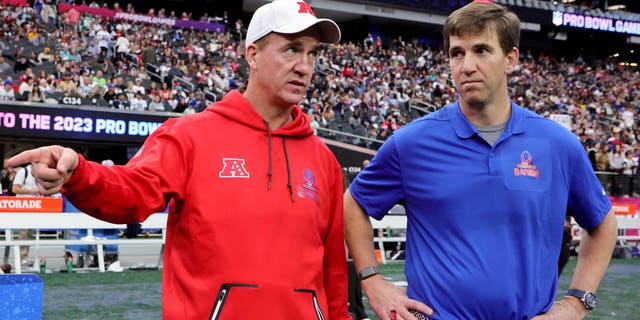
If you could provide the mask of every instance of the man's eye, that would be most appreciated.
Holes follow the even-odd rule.
[[[309,54],[309,56],[315,59],[318,56],[318,52],[316,51],[310,51]]]

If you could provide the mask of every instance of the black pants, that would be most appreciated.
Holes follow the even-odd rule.
[[[362,291],[360,285],[360,280],[357,276],[357,272],[354,265],[353,261],[348,261],[348,298],[349,306],[348,310],[352,315],[354,320],[359,320],[363,319],[368,318],[364,308]]]
[[[571,252],[570,247],[572,239],[571,230],[564,230],[563,235],[562,244],[559,257],[558,260],[558,276],[559,278],[565,266],[569,260]]]

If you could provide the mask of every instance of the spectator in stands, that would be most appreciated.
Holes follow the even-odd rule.
[[[126,97],[124,92],[120,92],[119,94],[118,92],[117,98],[110,106],[113,108],[123,110],[127,110],[131,109],[130,104],[130,102]]]
[[[45,47],[42,52],[39,53],[37,57],[38,62],[41,64],[46,61],[51,62],[53,62],[54,57],[52,53],[51,54],[51,50],[49,47]]]
[[[155,50],[151,44],[152,43],[148,42],[142,51],[142,57],[141,61],[143,65],[150,64],[156,65],[157,63],[157,56]]]
[[[149,111],[157,111],[161,112],[165,111],[165,106],[159,93],[156,93],[153,97],[151,102],[150,102],[148,107]]]
[[[30,102],[40,102],[40,103],[44,102],[45,96],[44,98],[44,94],[41,91],[40,86],[36,84],[36,85],[33,86],[32,91],[28,93],[27,97],[27,101]]]
[[[638,161],[634,156],[632,151],[631,150],[627,150],[626,152],[625,150],[625,157],[622,163],[622,174],[627,176],[631,176],[635,175],[638,165]]]
[[[146,67],[145,69],[144,65],[140,65],[138,68],[134,69],[131,70],[133,70],[132,74],[136,79],[137,80],[148,80],[149,78],[149,77],[146,72]]]
[[[170,90],[168,98],[163,102],[171,109],[171,111],[175,112],[176,109],[178,104],[178,100],[172,91],[171,92]]]
[[[163,82],[159,91],[160,95],[164,102],[165,101],[169,99],[169,95],[171,92],[171,90],[166,82]]]
[[[67,46],[64,47],[64,48],[60,50],[59,54],[60,54],[61,61],[69,61],[74,59],[74,57],[72,53],[71,54],[71,49]]]
[[[98,55],[97,61],[100,65],[100,70],[105,74],[110,75],[115,74],[119,74],[123,72],[123,70],[118,69],[117,70],[115,65],[112,60],[107,57],[107,53],[103,51]]]
[[[616,144],[613,144],[612,148],[608,155],[609,165],[609,170],[616,173],[621,173],[622,171],[622,167],[624,159],[624,157],[622,149],[622,145],[618,143],[614,143]]]
[[[23,54],[22,50],[18,49],[18,50],[15,55],[15,62],[13,70],[14,70],[14,73],[19,73],[23,72],[28,68],[32,66],[29,61],[27,57]]]
[[[146,101],[143,97],[143,93],[139,91],[137,91],[134,98],[131,102],[131,108],[132,110],[141,111],[147,111],[148,105]]]
[[[104,73],[100,70],[98,70],[92,80],[93,85],[98,88],[103,89],[101,88],[106,88],[107,84],[106,79],[104,76]]]
[[[188,102],[189,101],[187,96],[183,89],[179,86],[177,91],[172,97],[173,102],[170,99],[169,103],[172,107],[173,108],[173,112],[181,113],[183,112],[189,107]]]
[[[159,68],[160,74],[160,78],[161,78],[163,83],[166,83],[171,82],[171,79],[167,79],[168,74],[169,76],[169,72],[171,69],[171,62],[167,59]]]
[[[25,152],[10,159],[7,164],[36,162],[36,174],[43,192],[57,192],[62,186],[65,196],[79,209],[107,221],[124,223],[141,221],[169,205],[169,221],[164,268],[163,318],[217,318],[221,311],[228,319],[256,319],[271,316],[299,319],[325,318],[335,320],[350,320],[347,308],[347,273],[342,220],[342,170],[334,156],[322,141],[313,135],[306,116],[296,104],[302,99],[314,71],[314,62],[320,42],[338,43],[340,32],[334,21],[316,18],[310,6],[299,0],[276,0],[257,9],[248,28],[246,55],[250,69],[249,81],[245,92],[232,91],[218,104],[197,115],[169,120],[153,132],[139,153],[125,166],[106,167],[86,160],[70,148],[51,146]],[[224,295],[229,289],[243,291],[252,296],[250,308],[239,300],[210,300],[211,294],[220,291]],[[273,258],[288,255],[293,252],[303,254],[286,260]],[[257,238],[271,247],[255,246]],[[272,153],[274,158],[265,164],[264,157]],[[253,201],[246,201],[246,192],[252,196]],[[236,140],[229,144],[230,135]]]
[[[129,37],[126,33],[125,35],[121,35],[116,41],[115,47],[116,55],[116,59],[119,60],[125,60],[125,56],[129,54],[131,49],[131,45],[129,39]]]
[[[139,78],[135,80],[135,84],[132,85],[131,90],[135,93],[142,93],[143,95],[146,94],[146,90],[142,83],[142,79],[139,79]]]
[[[606,144],[604,143],[599,143],[597,146],[597,151],[595,157],[596,167],[596,171],[608,171],[609,169],[609,158],[608,154],[606,150]]]
[[[15,99],[15,93],[12,85],[13,85],[12,81],[8,80],[5,80],[2,87],[0,87],[0,100],[7,101],[14,101]]]
[[[71,74],[67,72],[63,75],[63,79],[60,82],[58,86],[61,92],[65,94],[76,94],[77,92],[77,86],[75,82],[73,81],[72,76]]]
[[[58,87],[58,81],[57,81],[55,76],[50,74],[47,78],[46,84],[44,86],[43,91],[46,95],[50,95],[56,93],[61,92],[59,88]]]
[[[350,252],[361,275],[363,288],[373,309],[379,317],[387,319],[393,310],[403,319],[412,319],[411,309],[441,319],[582,319],[594,306],[594,294],[607,268],[617,236],[616,220],[609,200],[593,171],[583,147],[575,136],[562,127],[516,105],[509,97],[508,78],[519,62],[520,20],[504,6],[489,2],[472,2],[449,15],[443,28],[445,53],[449,56],[449,67],[458,92],[458,101],[397,131],[380,149],[371,162],[354,180],[345,195],[345,233]],[[380,219],[398,202],[404,203],[408,219],[406,262],[408,292],[389,283],[380,275],[374,251],[369,216]],[[557,285],[557,265],[567,205],[570,213],[586,231],[582,238],[577,268],[566,297],[554,302]]]
[[[112,105],[117,98],[117,94],[115,90],[116,86],[113,84],[108,84],[107,86],[107,90],[104,94],[103,97],[104,101],[105,99],[109,105]]]
[[[34,80],[32,76],[28,76],[20,85],[19,88],[19,95],[25,97],[26,97],[26,94],[24,93],[28,93],[32,92],[34,85]]]
[[[98,30],[95,35],[95,39],[97,40],[97,43],[100,48],[101,52],[102,52],[108,55],[109,51],[110,51],[110,47],[109,43],[110,43],[112,39],[112,35],[111,34],[106,28],[101,25],[100,24]]]
[[[0,55],[0,75],[2,75],[12,69],[10,64],[6,62],[4,57]]]
[[[80,78],[80,83],[77,89],[77,93],[81,96],[79,97],[85,98],[91,95],[96,87],[93,83],[93,78],[89,76],[85,76]]]
[[[179,67],[179,65],[174,63],[175,64],[172,64],[170,69],[169,70],[165,79],[165,81],[169,83],[173,82],[176,77],[181,78],[184,76],[184,72]]]
[[[12,192],[18,197],[37,197],[41,195],[36,184],[36,181],[33,175],[33,167],[30,163],[21,167],[17,171],[12,184]],[[28,258],[29,256],[29,246],[20,246],[20,258],[22,266],[33,266],[34,262]],[[20,229],[18,233],[18,240],[29,240],[33,238],[33,230],[29,229]]]
[[[30,66],[34,67],[39,65],[40,63],[37,58],[37,55],[35,51],[33,51],[29,54],[28,61]]]
[[[156,94],[160,92],[158,87],[158,83],[154,81],[149,81],[149,87],[145,89],[147,95],[151,96]]]

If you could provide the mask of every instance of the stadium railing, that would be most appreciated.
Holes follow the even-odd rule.
[[[36,257],[34,261],[37,270],[39,262],[38,248],[44,246],[84,245],[96,247],[98,262],[98,268],[100,272],[105,272],[104,252],[103,245],[161,245],[158,261],[158,267],[161,267],[164,252],[165,234],[167,218],[167,214],[159,213],[151,215],[148,219],[141,223],[143,229],[162,229],[162,236],[158,238],[126,239],[114,239],[96,238],[91,236],[93,229],[125,229],[127,224],[114,224],[97,219],[83,213],[41,213],[19,212],[1,212],[0,217],[0,230],[4,230],[5,234],[4,240],[0,241],[0,246],[5,246],[5,253],[4,258],[6,264],[9,257],[9,248],[12,248],[14,256],[14,269],[17,274],[22,273],[19,246],[30,246],[35,249]],[[41,230],[52,230],[80,229],[87,229],[87,237],[80,239],[53,239],[41,240]],[[35,239],[29,240],[13,240],[13,233],[14,229],[35,229]]]
[[[614,208],[618,225],[618,247],[627,248],[635,247],[640,249],[640,214],[635,206],[632,206],[632,212],[627,212],[623,209],[617,210],[614,202]],[[381,229],[402,230],[401,234],[407,234],[405,232],[407,225],[407,217],[404,209],[401,205],[396,205],[380,220],[370,219],[373,229]],[[380,259],[383,264],[388,262],[389,259],[384,244],[385,242],[406,243],[406,236],[381,236],[374,232],[374,241],[380,251]],[[572,219],[573,228],[572,233],[574,242],[578,243],[581,240],[582,230]]]
[[[396,205],[380,220],[370,218],[373,229],[386,230],[384,229],[399,230],[406,230],[407,224],[407,217],[404,208],[400,205]],[[387,253],[384,244],[385,242],[398,243],[406,243],[406,236],[381,236],[377,233],[374,232],[374,242],[380,251],[380,259],[381,263],[385,264],[388,262]]]

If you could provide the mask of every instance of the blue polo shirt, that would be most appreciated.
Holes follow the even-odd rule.
[[[463,116],[457,102],[415,121],[399,130],[383,145],[367,167],[359,174],[349,188],[353,197],[370,216],[380,220],[395,203],[403,202],[408,216],[405,272],[408,284],[408,297],[421,301],[435,309],[434,319],[528,319],[551,308],[557,284],[557,264],[567,208],[583,228],[597,227],[611,207],[609,200],[593,171],[585,151],[575,135],[560,125],[512,103],[512,115],[504,131],[492,148]]]

